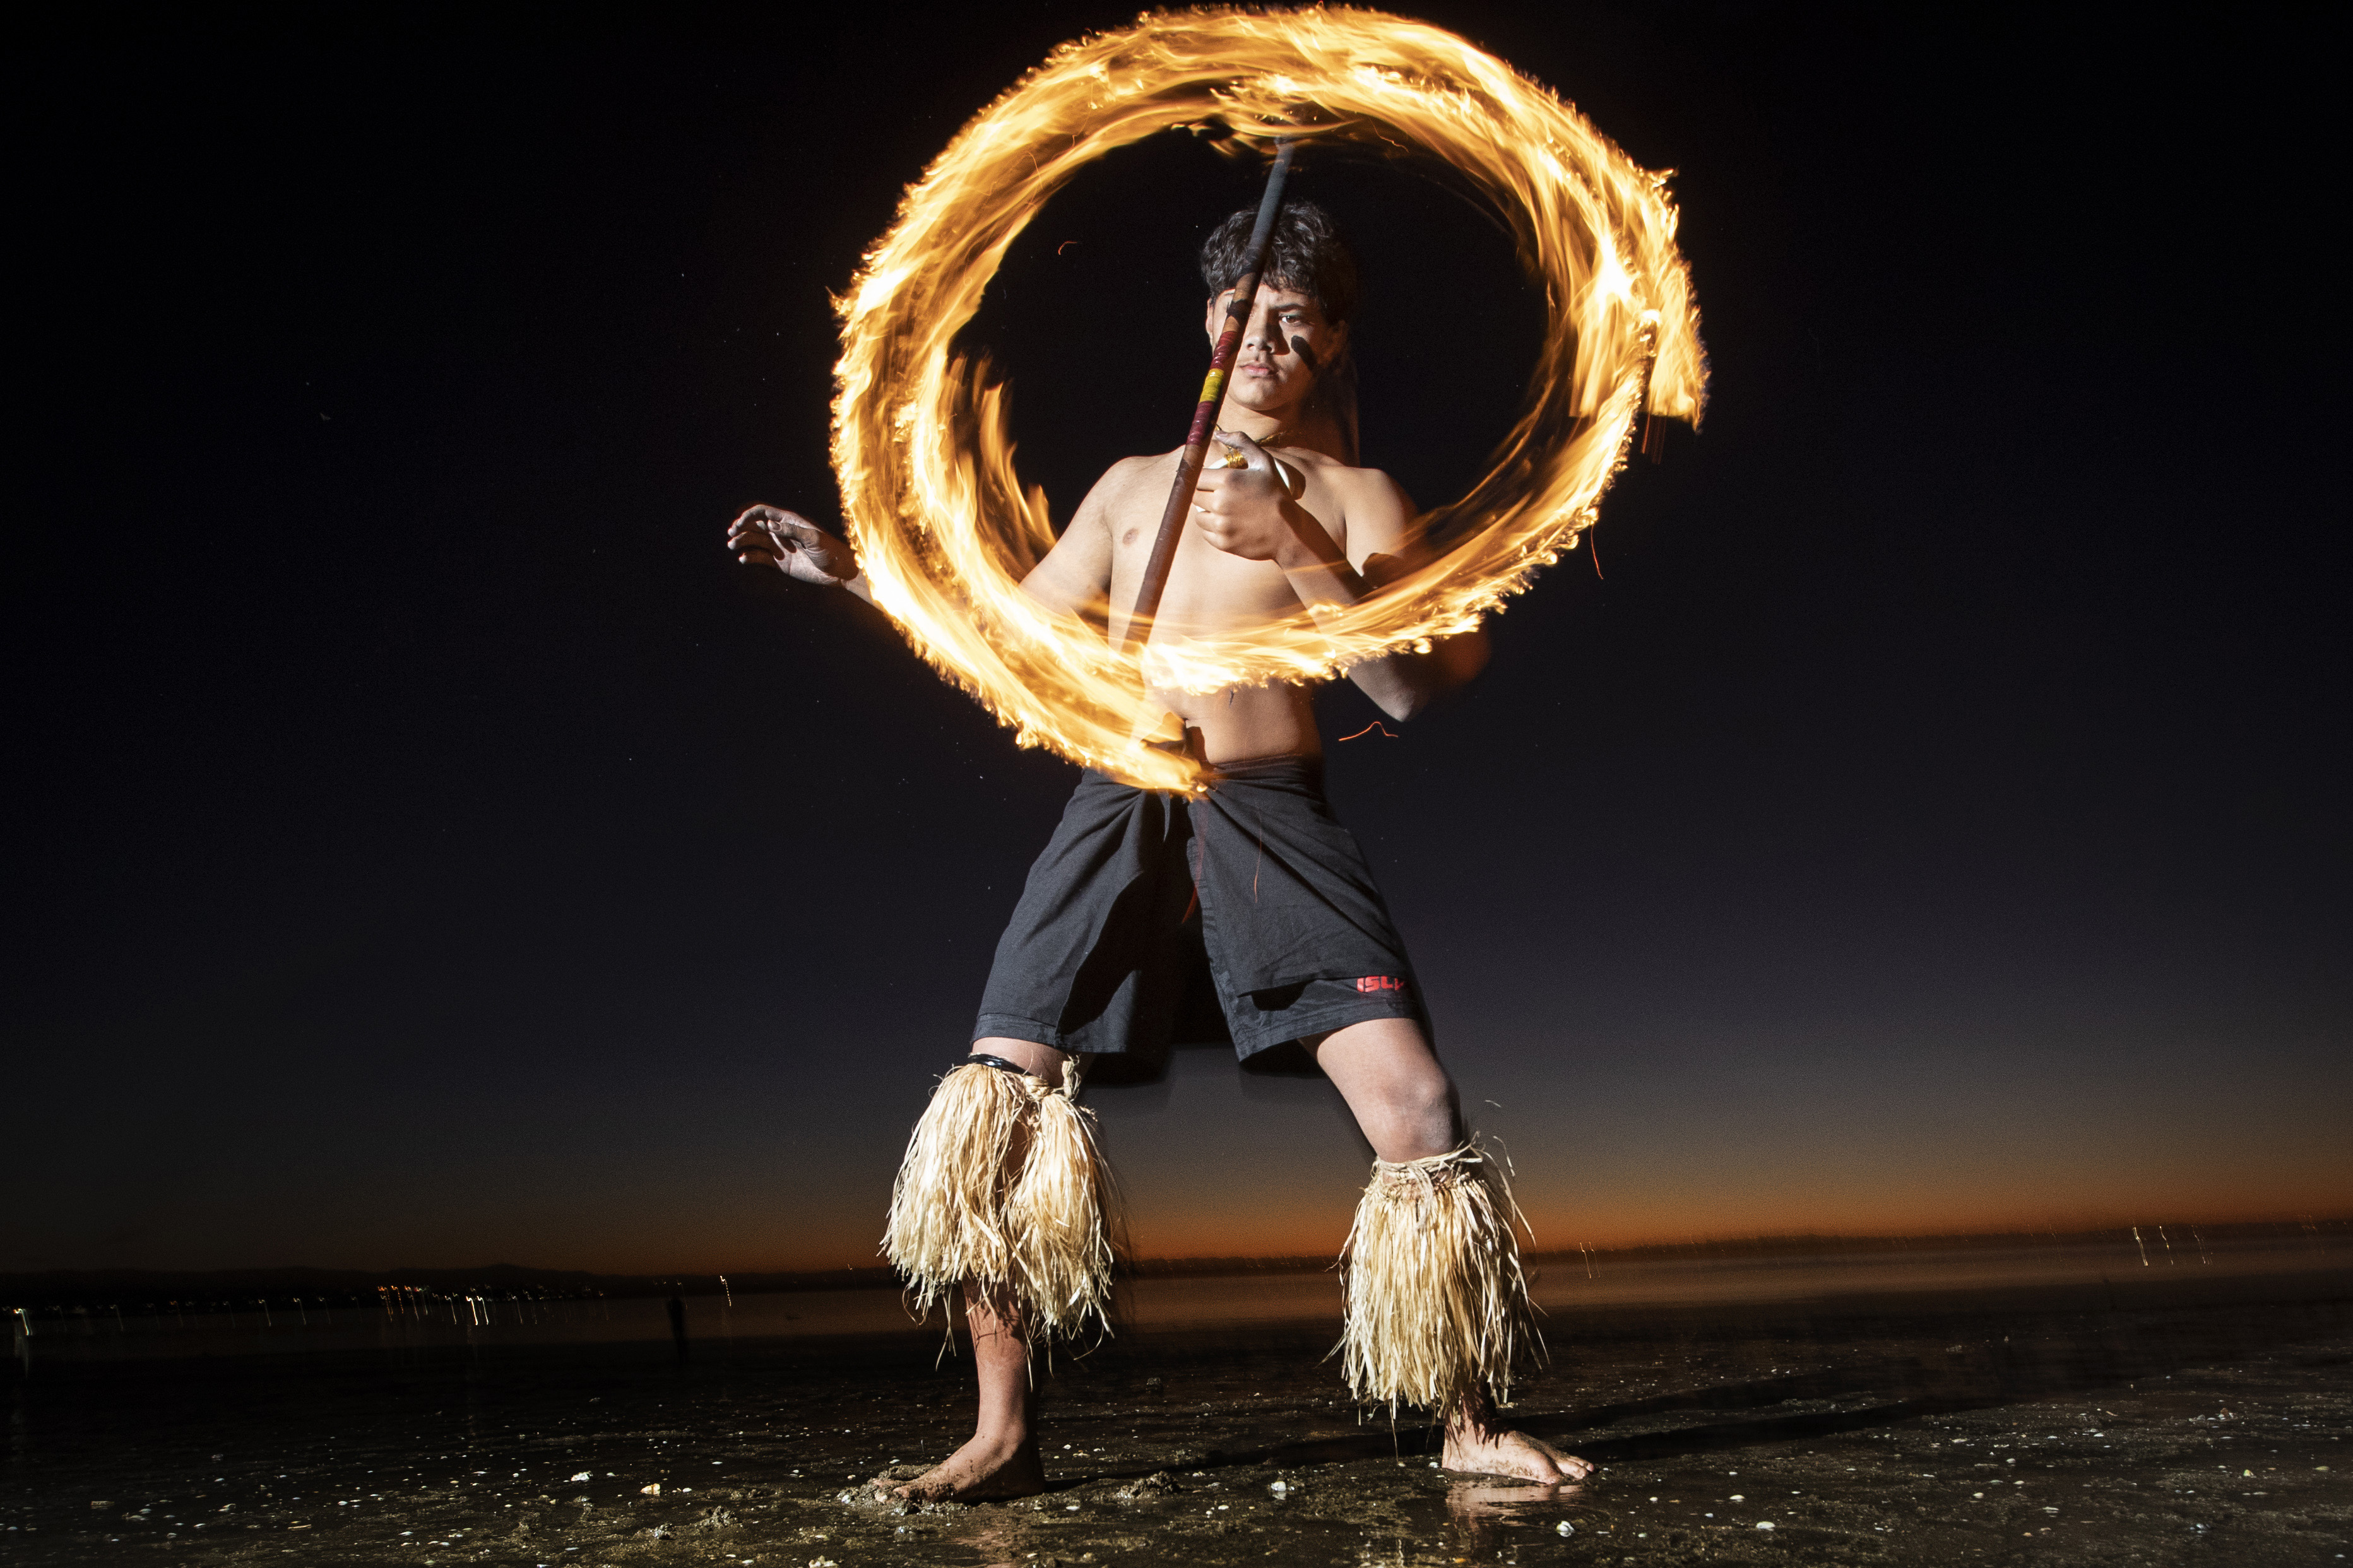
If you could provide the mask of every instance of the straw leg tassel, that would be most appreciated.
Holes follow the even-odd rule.
[[[1446,1154],[1402,1163],[1376,1161],[1342,1258],[1345,1321],[1339,1348],[1346,1382],[1360,1402],[1425,1406],[1445,1416],[1469,1397],[1484,1395],[1507,1404],[1514,1366],[1525,1356],[1543,1354],[1520,1262],[1517,1228],[1525,1227],[1498,1161],[1473,1143]]]
[[[966,1281],[1012,1292],[1034,1333],[1074,1337],[1091,1321],[1106,1330],[1114,1252],[1115,1194],[1094,1132],[1092,1113],[1075,1105],[1075,1061],[1060,1090],[1036,1078],[977,1063],[960,1066],[944,1076],[912,1137],[894,1187],[884,1246],[887,1258],[908,1278],[913,1303],[925,1317]]]

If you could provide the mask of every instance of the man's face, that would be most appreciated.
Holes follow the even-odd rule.
[[[1316,363],[1328,363],[1345,345],[1346,325],[1329,323],[1313,298],[1272,279],[1262,282],[1229,379],[1228,396],[1233,402],[1268,416],[1281,416],[1299,403],[1312,387],[1315,374],[1293,345],[1293,339],[1303,340]],[[1212,349],[1223,329],[1234,293],[1229,289],[1209,300],[1205,324]]]

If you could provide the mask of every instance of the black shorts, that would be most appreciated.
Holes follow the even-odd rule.
[[[1155,1053],[1171,1045],[1229,1041],[1241,1058],[1368,1019],[1403,1016],[1430,1026],[1401,942],[1356,840],[1334,816],[1323,795],[1321,758],[1288,756],[1221,765],[1204,799],[1136,790],[1090,770],[1082,779],[1054,835],[1033,866],[1013,918],[999,942],[973,1037],[1023,1039],[1075,1054]]]

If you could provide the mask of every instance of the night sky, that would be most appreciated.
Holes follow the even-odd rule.
[[[7,64],[16,195],[6,1078],[0,1089],[0,1269],[521,1264],[633,1271],[819,1268],[871,1260],[892,1166],[933,1078],[961,1055],[995,940],[1076,772],[1012,742],[860,604],[734,565],[723,526],[754,499],[835,516],[826,444],[837,291],[910,181],[970,115],[1064,37],[1131,18],[1124,6],[864,7],[823,23],[349,21],[294,39],[251,24],[26,40]],[[1440,5],[1420,9],[1561,91],[1644,165],[1672,169],[1715,377],[1708,422],[1611,492],[1597,538],[1496,620],[1493,668],[1450,709],[1330,749],[1333,795],[1385,879],[1474,1121],[1506,1142],[1541,1245],[2344,1214],[2353,1207],[2346,506],[2337,98],[2325,12],[2138,10],[2112,23],[1977,8],[1925,20],[1827,7]],[[971,336],[1011,375],[1022,465],[1063,518],[1109,460],[1177,441],[1204,363],[1192,248],[1257,179],[1176,140],[1096,164],[1018,245]],[[1430,503],[1466,489],[1515,408],[1540,318],[1501,235],[1433,171],[1326,162],[1300,177],[1352,230],[1373,289],[1358,327],[1366,457]],[[1188,1050],[1154,1084],[1093,1091],[1146,1255],[1336,1250],[1366,1157],[1331,1091]],[[1321,703],[1332,739],[1376,716],[1345,687]]]

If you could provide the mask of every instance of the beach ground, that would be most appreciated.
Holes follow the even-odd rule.
[[[1519,1424],[1600,1466],[1582,1486],[1534,1488],[1440,1471],[1428,1427],[1350,1405],[1328,1361],[1332,1323],[1138,1331],[1039,1370],[1050,1490],[1018,1503],[914,1507],[872,1501],[868,1477],[913,1473],[969,1431],[969,1369],[932,1334],[702,1344],[682,1366],[663,1347],[517,1347],[45,1366],[12,1374],[7,1463],[0,1479],[0,1558],[13,1564],[748,1564],[849,1568],[873,1563],[980,1565],[1616,1563],[2338,1563],[2353,1552],[2353,1275],[2337,1270],[2254,1279],[2126,1280],[2088,1290],[1978,1291],[1557,1313],[1546,1324],[1553,1361],[1515,1393]]]

